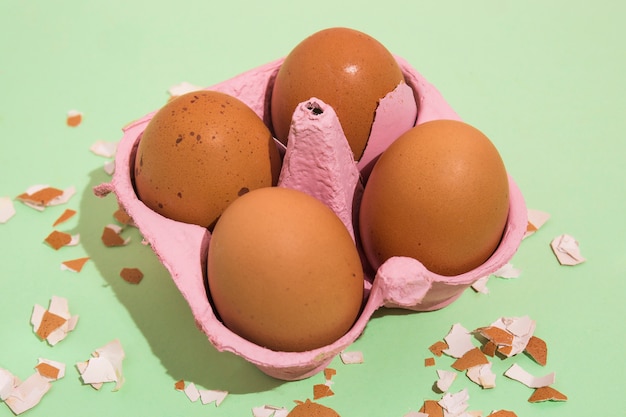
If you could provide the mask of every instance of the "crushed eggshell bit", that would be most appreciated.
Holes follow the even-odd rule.
[[[35,304],[31,318],[31,323],[35,332],[42,340],[46,340],[52,346],[65,338],[69,332],[73,330],[76,326],[78,319],[77,315],[72,316],[69,311],[67,300],[61,297],[53,296],[50,301],[48,310],[39,305]]]
[[[61,267],[62,270],[68,270],[74,272],[80,272],[84,266],[86,262],[91,258],[87,257],[82,257],[84,258],[80,258],[66,261],[62,262]]]
[[[57,250],[72,243],[73,239],[71,235],[67,233],[54,230],[44,239],[44,242],[54,249]]]
[[[9,396],[13,390],[21,381],[14,375],[9,371],[0,367],[0,401],[5,401]]]
[[[420,409],[419,412],[427,414],[430,417],[444,417],[444,410],[442,406],[435,400],[425,400],[423,405]]]
[[[92,357],[86,361],[77,363],[76,366],[80,374],[84,384],[89,384],[97,390],[101,388],[104,383],[111,382],[116,382],[113,391],[118,391],[122,386],[124,382],[124,377],[122,371],[122,362],[125,357],[125,353],[118,339],[115,339],[102,347],[97,349],[92,353]]]
[[[66,323],[66,319],[50,312],[46,310],[43,315],[42,319],[35,333],[43,340],[47,339],[51,333],[60,328]]]
[[[132,219],[123,208],[119,207],[118,208],[113,214],[114,219],[120,223],[120,224],[125,225],[134,226]]]
[[[536,377],[532,375],[525,370],[518,364],[514,364],[504,372],[504,375],[511,379],[516,380],[531,388],[536,388],[545,387],[551,385],[555,382],[555,373],[553,372],[546,375],[542,377]]]
[[[489,289],[487,286],[490,276],[488,275],[480,278],[474,282],[471,286],[471,287],[475,292],[485,294],[489,294]]]
[[[487,358],[483,352],[479,348],[475,347],[468,351],[461,357],[456,360],[451,366],[455,369],[459,371],[464,371],[472,367],[480,365],[488,364],[489,362]]]
[[[65,364],[60,362],[49,360],[50,359],[39,358],[38,363],[35,367],[38,373],[49,380],[54,381],[63,378],[65,375]]]
[[[325,384],[316,384],[313,386],[314,400],[315,400],[326,397],[332,396],[335,394],[334,393],[329,385]]]
[[[479,328],[475,331],[478,333],[489,341],[490,341],[497,345],[512,345],[514,335],[502,328],[494,326],[488,326],[486,327]]]
[[[525,348],[525,353],[527,354],[540,365],[545,366],[547,363],[547,345],[545,341],[540,338],[536,336],[532,336],[529,340]]]
[[[252,408],[252,413],[253,417],[285,417],[289,414],[289,410],[283,407],[279,407],[271,405],[265,405],[261,406]],[[297,403],[300,404],[305,404],[303,403]]]
[[[553,401],[567,401],[568,397],[564,394],[554,388],[549,386],[540,387],[535,390],[528,400],[528,402],[534,403],[538,402]]]
[[[12,199],[8,197],[0,197],[0,223],[5,223],[14,216],[16,212]]]
[[[196,401],[200,398],[200,394],[199,390],[193,382],[189,382],[191,383],[187,384],[183,391],[191,402],[195,402]]]
[[[521,275],[521,270],[516,268],[510,263],[507,263],[492,274],[492,275],[499,278],[510,279],[519,278]]]
[[[337,371],[335,369],[331,368],[325,368],[323,372],[324,372],[324,376],[326,380],[330,381],[335,374],[336,376]]]
[[[440,392],[443,393],[447,392],[457,376],[456,372],[444,370],[437,370],[438,379],[435,384],[435,385]]]
[[[523,239],[533,234],[540,228],[545,224],[550,217],[550,214],[539,210],[532,209],[528,209],[527,213],[528,221],[527,225],[527,229],[523,237]]]
[[[6,398],[5,403],[11,410],[14,414],[18,415],[35,407],[41,400],[51,387],[50,381],[36,372],[28,378],[14,387]]]
[[[52,226],[55,227],[71,218],[77,213],[75,210],[71,209],[65,209],[63,213],[56,219]]]
[[[469,396],[467,388],[455,393],[447,393],[438,401],[439,405],[443,408],[445,417],[446,416],[450,415],[455,416],[462,415],[466,411],[468,407],[468,402]]]
[[[585,262],[586,260],[581,254],[578,241],[573,237],[567,234],[563,234],[554,238],[551,242],[550,245],[557,259],[561,265],[572,266]]]
[[[536,326],[536,322],[526,315],[522,317],[502,317],[493,323],[491,325],[502,329],[512,334],[513,338],[511,345],[498,345],[498,352],[506,357],[510,357],[522,352],[523,352],[529,340],[532,336]]]
[[[109,175],[113,175],[115,171],[115,161],[113,160],[109,160],[111,161],[106,161],[103,166],[104,171]]]
[[[81,124],[83,115],[82,113],[76,110],[71,110],[67,112],[66,119],[66,124],[71,127],[76,127]]]
[[[185,388],[185,381],[183,380],[179,380],[175,382],[174,387],[176,390],[183,391]]]
[[[139,284],[143,278],[144,276],[141,270],[137,268],[123,268],[120,272],[120,276],[127,282],[133,284]]]
[[[448,346],[448,348],[442,351],[447,355],[456,358],[460,358],[469,351],[475,348],[472,341],[470,332],[460,324],[456,322],[452,327],[448,334],[444,338],[444,340]]]
[[[444,341],[437,341],[428,348],[435,356],[440,357],[444,354],[444,350],[449,348],[448,344]]]
[[[481,349],[484,354],[490,357],[494,357],[497,351],[498,347],[495,343],[491,341],[487,341],[486,343],[482,345]]]
[[[125,246],[130,242],[130,238],[125,239],[120,236],[122,229],[121,227],[113,224],[110,224],[104,227],[101,237],[102,242],[108,247]]]
[[[90,151],[96,155],[108,158],[114,157],[116,153],[118,142],[109,142],[100,140],[93,143],[90,148]]]
[[[494,411],[487,416],[488,417],[517,417],[517,414],[512,411],[508,410],[496,410],[498,411]]]
[[[364,360],[363,353],[359,351],[344,351],[340,352],[340,357],[341,361],[345,364],[360,364],[364,362]]]
[[[470,380],[483,388],[488,389],[495,388],[496,375],[491,371],[492,363],[483,364],[471,367],[467,369],[466,374]]]
[[[41,375],[49,379],[54,380],[58,379],[59,374],[60,370],[57,368],[49,364],[45,363],[40,363],[35,367],[37,371]]]
[[[205,390],[201,389],[199,392],[200,396],[200,400],[202,404],[207,404],[214,403],[216,407],[220,405],[224,401],[228,394],[228,391],[214,390]]]
[[[31,187],[21,194],[16,197],[16,199],[34,208],[42,209],[50,204],[55,198],[60,198],[63,194],[63,190],[45,185]]]
[[[435,363],[435,358],[431,357],[429,357],[424,359],[424,366],[427,367],[435,366],[436,362]]]

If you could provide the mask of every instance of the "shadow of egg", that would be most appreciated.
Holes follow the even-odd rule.
[[[148,245],[142,243],[143,238],[137,227],[124,226],[121,237],[131,239],[126,246],[107,247],[101,239],[103,228],[109,224],[118,224],[112,215],[119,206],[114,194],[101,198],[94,195],[93,187],[111,179],[101,168],[89,172],[89,184],[83,190],[79,190],[80,202],[78,223],[73,233],[80,233],[82,245],[99,273],[113,291],[119,303],[119,307],[127,310],[135,325],[150,346],[152,355],[158,358],[166,372],[174,381],[184,379],[205,388],[224,390],[236,394],[241,394],[271,390],[283,382],[257,371],[255,366],[232,353],[217,351],[204,334],[196,325],[188,304],[180,293],[168,272]],[[120,278],[121,268],[139,268],[145,277],[139,284],[133,285]]]

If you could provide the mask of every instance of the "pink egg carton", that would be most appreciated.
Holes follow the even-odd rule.
[[[405,257],[392,257],[375,271],[371,270],[363,255],[365,296],[361,313],[351,329],[334,343],[314,350],[302,352],[277,352],[255,344],[232,332],[217,318],[209,299],[205,277],[207,253],[212,235],[206,228],[165,218],[150,209],[139,200],[134,189],[132,176],[135,152],[142,134],[155,111],[125,127],[123,136],[118,145],[113,180],[95,187],[94,192],[101,197],[113,191],[123,208],[133,220],[159,259],[170,273],[176,285],[190,306],[198,328],[205,333],[217,351],[229,351],[256,365],[262,372],[281,380],[296,380],[306,378],[319,372],[359,337],[373,313],[381,307],[399,308],[417,311],[431,311],[449,305],[477,280],[496,271],[511,259],[519,246],[527,226],[527,213],[522,194],[509,175],[510,206],[507,224],[499,247],[485,263],[470,272],[455,276],[442,276],[429,271],[417,260]],[[413,125],[436,119],[460,119],[435,88],[430,84],[402,58],[396,56],[407,81],[380,101],[370,139],[361,160],[355,162],[334,110],[322,101],[314,98],[300,104],[294,114],[287,147],[282,147],[283,163],[278,186],[294,188],[311,194],[327,204],[342,220],[359,246],[357,219],[359,201],[363,188],[361,176],[366,177],[376,158],[394,139]],[[247,104],[270,126],[269,99],[274,78],[282,62],[281,58],[208,88],[233,95]]]

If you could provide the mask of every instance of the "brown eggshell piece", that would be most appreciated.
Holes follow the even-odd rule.
[[[356,161],[360,159],[367,144],[375,113],[379,101],[404,81],[404,76],[397,62],[392,55],[380,42],[368,35],[359,31],[347,28],[337,27],[322,30],[306,38],[295,47],[285,59],[277,74],[271,97],[271,115],[274,132],[278,139],[286,144],[293,113],[298,104],[312,97],[317,97],[333,107],[338,116],[346,138]]]
[[[335,410],[315,402],[311,401],[307,399],[305,402],[301,402],[294,407],[289,413],[286,417],[341,417]]]
[[[251,190],[276,184],[280,168],[280,157],[270,132],[258,115],[239,99],[216,91],[203,90],[188,93],[171,100],[153,116],[142,135],[137,151],[134,166],[134,179],[138,196],[148,207],[164,216],[178,221],[212,227],[225,208],[239,196]]]

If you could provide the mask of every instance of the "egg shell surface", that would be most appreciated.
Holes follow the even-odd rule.
[[[305,351],[331,344],[345,334],[353,324],[359,312],[363,298],[363,276],[360,258],[353,240],[344,225],[334,212],[319,200],[300,191],[282,187],[272,187],[254,190],[236,200],[224,211],[213,232],[208,254],[207,271],[209,291],[217,312],[228,328],[252,342],[276,351]]]
[[[418,125],[397,139],[379,158],[366,184],[360,208],[359,225],[362,243],[371,264],[376,269],[392,256],[408,256],[418,260],[431,271],[444,275],[458,275],[476,268],[489,258],[500,242],[509,210],[508,176],[503,162],[493,143],[479,130],[464,122],[453,120],[436,120]]]
[[[203,90],[185,94],[170,101],[155,114],[143,133],[137,151],[134,166],[134,178],[138,197],[150,208],[168,218],[212,228],[224,209],[238,197],[253,189],[275,185],[280,171],[280,155],[269,130],[257,114],[244,103],[235,97],[216,91]]]
[[[337,27],[322,30],[311,35],[298,44],[285,59],[276,76],[271,97],[271,118],[275,135],[281,142],[286,143],[293,112],[298,104],[312,97],[317,97],[333,107],[338,116],[344,133],[356,160],[360,160],[368,141],[378,102],[405,80],[400,67],[394,57],[380,42],[366,34],[350,28]]]

